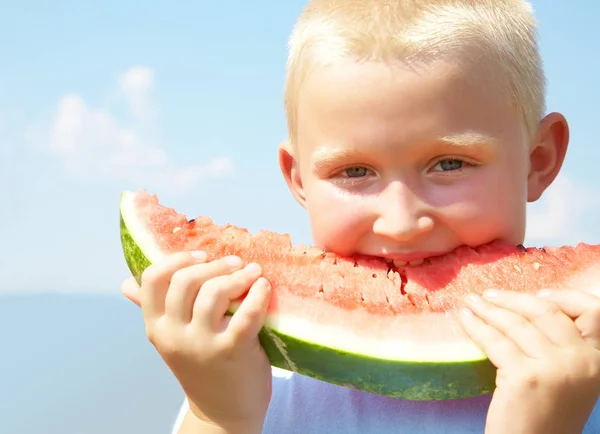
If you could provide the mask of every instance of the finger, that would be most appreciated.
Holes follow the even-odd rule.
[[[172,276],[177,270],[206,260],[206,255],[202,252],[179,252],[167,256],[162,260],[151,265],[143,272],[141,281],[140,296],[141,305],[143,314],[146,319],[155,319],[164,314],[165,310],[165,300]]]
[[[510,364],[519,363],[526,357],[517,345],[505,336],[497,329],[485,323],[482,319],[478,317],[469,309],[465,309],[461,311],[460,322],[465,332],[471,340],[485,352],[492,364],[498,368],[509,366]]]
[[[572,319],[580,334],[587,343],[600,350],[600,297],[585,291],[575,290],[543,290],[538,294],[540,297],[553,303]]]
[[[247,295],[229,322],[227,332],[233,340],[245,340],[257,336],[264,324],[267,314],[271,291],[271,286],[267,279],[263,278],[259,278],[251,287]]]
[[[585,291],[573,290],[556,290],[544,289],[537,294],[542,299],[550,301],[555,304],[567,315],[571,318],[574,319],[591,310],[595,311],[600,310],[600,297],[597,296]]]
[[[480,318],[487,324],[496,329],[513,342],[520,348],[522,352],[528,356],[537,358],[549,351],[551,343],[547,337],[530,322],[522,316],[514,312],[496,306],[492,304],[475,294],[470,294],[466,299],[467,306]]]
[[[561,346],[582,344],[581,334],[573,322],[566,314],[561,311],[557,305],[534,295],[509,291],[488,290],[483,294],[484,298],[490,303],[502,308],[518,314],[528,320],[552,342]]]
[[[140,288],[137,282],[133,276],[128,278],[122,283],[121,288],[121,293],[129,300],[135,304],[139,307],[141,306],[140,295]]]
[[[228,276],[235,271],[240,269],[242,265],[242,261],[239,257],[233,256],[229,256],[211,262],[198,264],[179,270],[173,275],[169,289],[166,295],[165,306],[165,312],[170,318],[188,324],[192,319],[193,311],[193,307],[201,287],[211,280],[223,276]]]
[[[217,277],[209,281],[200,289],[200,294],[196,299],[193,306],[193,317],[192,321],[203,327],[207,327],[212,330],[217,330],[221,332],[223,320],[233,300],[243,296],[250,288],[260,275],[262,270],[258,264],[252,263],[247,265],[244,269],[240,270],[232,275]]]

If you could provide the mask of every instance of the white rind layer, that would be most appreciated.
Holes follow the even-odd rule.
[[[467,338],[454,340],[448,343],[437,341],[429,343],[420,340],[373,338],[358,336],[349,329],[327,325],[322,325],[288,315],[273,315],[267,322],[267,326],[272,328],[285,335],[314,344],[354,354],[373,358],[393,361],[416,362],[441,362],[446,363],[485,360],[486,356],[479,347]],[[434,316],[437,314],[423,314],[422,316]],[[444,327],[443,323],[438,326]]]
[[[268,316],[265,325],[281,334],[312,344],[365,357],[394,361],[444,363],[486,360],[486,354],[468,338],[452,314],[436,313],[426,313],[415,315],[400,315],[393,317],[386,317],[386,321],[375,324],[377,319],[375,315],[356,310],[350,313],[344,311],[340,308],[322,303],[311,305],[310,301],[304,300],[309,305],[295,315],[292,306],[282,306],[283,312],[273,313]],[[343,317],[356,320],[355,327],[343,323]],[[238,302],[232,304],[231,310],[235,312],[239,306]],[[359,324],[370,324],[367,330],[362,329]],[[319,317],[319,321],[312,321],[313,315]],[[329,318],[330,322],[324,322],[322,318]]]
[[[164,256],[164,255],[152,236],[148,234],[145,224],[141,223],[137,217],[136,199],[137,195],[136,192],[123,192],[121,199],[121,214],[127,228],[131,236],[141,250],[150,262],[155,262]]]

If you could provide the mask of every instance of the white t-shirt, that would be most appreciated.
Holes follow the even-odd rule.
[[[273,368],[273,392],[264,427],[263,434],[364,434],[375,433],[379,434],[396,433],[419,434],[431,433],[438,434],[462,434],[475,433],[480,434],[484,432],[486,415],[491,396],[485,396],[460,400],[423,402],[396,399],[366,393],[333,385],[297,374]],[[599,401],[582,434],[600,434],[600,429],[600,401]],[[182,406],[171,434],[177,434],[183,418],[188,409],[187,400]]]

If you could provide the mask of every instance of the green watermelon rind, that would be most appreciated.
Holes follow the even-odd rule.
[[[496,370],[489,360],[484,358],[465,360],[456,360],[456,354],[451,355],[452,360],[444,360],[444,354],[440,354],[436,361],[390,360],[341,350],[316,344],[282,332],[267,322],[259,334],[259,339],[272,366],[304,375],[333,384],[356,389],[371,393],[409,400],[446,400],[466,398],[491,393],[494,389]],[[127,209],[123,206],[125,197],[122,193],[120,212],[120,234],[122,247],[126,262],[131,273],[140,284],[143,271],[152,263],[151,258],[159,257],[160,253],[157,248],[146,245],[144,250],[136,240],[144,236],[127,225]]]
[[[425,362],[386,360],[338,350],[301,340],[265,326],[258,337],[270,361],[272,366],[299,373],[323,381],[368,392],[402,399],[422,401],[461,399],[491,393],[494,389],[496,369],[487,359],[461,362]]]

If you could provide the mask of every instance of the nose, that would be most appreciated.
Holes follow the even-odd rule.
[[[377,213],[375,221],[373,225],[373,232],[378,235],[390,238],[401,242],[411,240],[432,230],[434,225],[434,221],[426,203],[417,194],[404,184],[400,183],[391,183],[380,194],[377,199],[377,203],[375,207]]]

